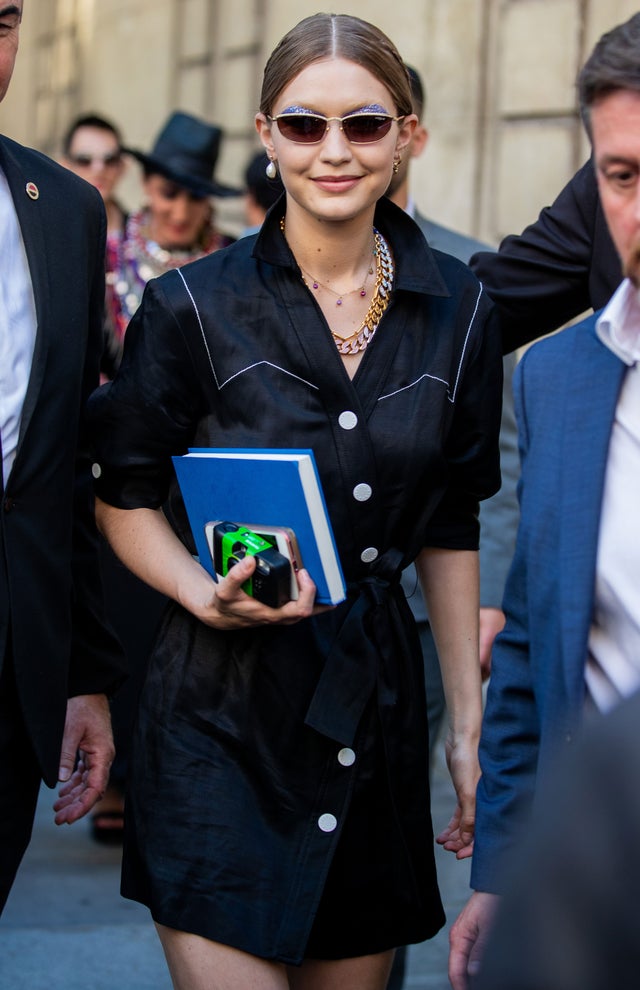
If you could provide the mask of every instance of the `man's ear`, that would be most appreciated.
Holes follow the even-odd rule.
[[[418,124],[414,131],[411,148],[411,157],[416,158],[422,154],[425,148],[429,138],[429,133],[426,127],[419,123]]]
[[[415,130],[418,125],[418,117],[414,114],[410,114],[405,117],[400,126],[396,146],[396,152],[402,154],[410,144]]]

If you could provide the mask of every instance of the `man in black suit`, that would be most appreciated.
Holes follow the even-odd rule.
[[[502,333],[504,354],[509,353],[520,346],[554,330],[585,312],[603,308],[622,279],[619,259],[610,236],[600,202],[593,162],[590,158],[570,180],[551,205],[541,211],[537,220],[517,235],[510,235],[501,242],[498,252],[479,252],[470,259],[470,266],[489,293],[496,305]]]
[[[85,440],[82,414],[87,396],[98,382],[104,283],[105,218],[101,198],[93,188],[47,158],[0,135],[0,434],[2,459],[0,529],[0,911],[5,902],[30,837],[41,778],[50,786],[64,782],[55,806],[57,824],[74,822],[88,811],[104,789],[113,753],[108,697],[124,677],[119,646],[104,626],[91,493],[91,465]],[[0,101],[7,92],[16,57],[24,0],[0,0]]]

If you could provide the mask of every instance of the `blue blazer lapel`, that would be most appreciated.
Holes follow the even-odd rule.
[[[595,316],[583,334],[577,334],[571,363],[567,370],[567,387],[564,422],[560,424],[563,434],[563,457],[561,491],[560,580],[563,664],[569,698],[580,708],[584,693],[584,667],[593,606],[600,515],[610,437],[617,402],[626,367],[595,335]]]
[[[46,212],[46,197],[49,190],[38,185],[38,175],[25,173],[19,160],[0,140],[0,163],[8,181],[22,234],[30,272],[35,303],[37,326],[35,347],[30,377],[21,418],[20,438],[23,437],[41,388],[44,376],[49,338],[47,332],[47,315],[50,311],[50,289],[47,265],[46,232],[42,214]],[[38,199],[33,199],[27,192],[27,186],[30,182],[38,191]]]

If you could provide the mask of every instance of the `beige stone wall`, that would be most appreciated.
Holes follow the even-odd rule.
[[[337,9],[375,21],[396,42],[404,57],[422,73],[428,88],[427,122],[431,137],[424,156],[412,166],[412,188],[419,206],[434,219],[494,242],[533,219],[542,205],[549,202],[589,152],[575,109],[574,86],[576,71],[601,33],[638,9],[634,0],[479,0],[354,0]],[[226,130],[218,173],[221,180],[237,183],[249,153],[256,145],[253,124],[264,60],[281,35],[300,18],[318,10],[317,0],[26,0],[19,63],[10,93],[3,105],[0,125],[4,132],[55,155],[66,124],[76,113],[94,110],[116,120],[130,144],[147,150],[169,112],[178,107],[214,120]],[[130,207],[139,202],[138,170],[132,165],[121,193]],[[230,227],[240,222],[238,205],[225,203],[223,217]]]

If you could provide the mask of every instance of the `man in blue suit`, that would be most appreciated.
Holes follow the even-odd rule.
[[[640,686],[640,517],[637,510],[640,455],[640,13],[601,38],[579,76],[579,91],[583,118],[593,146],[593,158],[601,204],[626,278],[602,312],[532,347],[519,364],[514,383],[521,449],[521,516],[516,551],[505,594],[506,627],[496,642],[481,745],[482,778],[478,790],[472,886],[476,890],[451,930],[450,980],[455,990],[463,990],[477,970],[509,856],[518,845],[522,817],[529,812],[538,784],[574,737],[584,718],[610,709]],[[579,828],[581,823],[562,820],[557,828]]]

